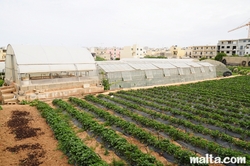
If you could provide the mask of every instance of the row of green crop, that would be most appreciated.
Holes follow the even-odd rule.
[[[245,83],[250,82],[250,77],[248,76],[240,76],[238,77],[225,79],[213,81],[208,81],[202,82],[195,84],[190,84],[184,85],[177,87],[172,87],[169,89],[175,89],[178,91],[186,90],[190,91],[190,94],[199,96],[210,95],[215,97],[219,100],[226,101],[231,101],[239,103],[245,106],[250,106],[250,89],[248,85],[247,87]]]
[[[170,101],[181,103],[183,104],[185,101],[185,105],[192,106],[194,106],[194,108],[201,109],[205,111],[213,111],[223,116],[232,116],[236,118],[245,118],[250,119],[250,117],[244,115],[250,115],[250,110],[246,110],[239,109],[240,104],[238,106],[232,102],[232,103],[227,101],[225,105],[225,101],[219,101],[218,98],[214,97],[211,95],[205,95],[201,97],[198,98],[189,91],[188,91],[184,93],[177,92],[173,92],[176,94],[173,99],[171,92],[167,90],[157,89],[149,89],[145,91],[135,91],[138,93],[155,98],[159,98],[163,100],[164,99]]]
[[[157,94],[165,95],[175,99],[179,99],[179,96],[187,101],[193,102],[192,101],[198,102],[201,101],[203,105],[205,105],[215,107],[226,110],[232,112],[238,113],[240,112],[250,114],[250,110],[239,110],[239,107],[245,106],[249,107],[250,105],[249,103],[245,102],[240,102],[236,100],[235,93],[239,93],[233,91],[227,90],[227,91],[224,95],[220,95],[224,92],[218,92],[218,90],[206,89],[198,85],[196,85],[200,88],[191,87],[189,86],[183,87],[185,86],[175,87],[159,87],[151,89],[149,89],[145,92],[151,93],[149,92],[157,92]],[[230,97],[226,97],[227,93],[231,94],[231,96]],[[242,95],[241,97],[238,98],[242,98]]]
[[[187,150],[185,150],[178,146],[172,143],[167,139],[160,139],[149,132],[148,132],[132,123],[124,120],[111,114],[108,112],[96,107],[89,103],[80,99],[74,98],[69,98],[72,103],[76,104],[82,108],[87,109],[87,110],[92,112],[98,116],[98,117],[103,118],[105,119],[108,125],[120,127],[125,133],[133,136],[138,139],[141,143],[147,144],[148,146],[152,146],[157,149],[161,150],[162,153],[166,152],[168,154],[175,157],[177,163],[184,165],[188,163],[190,157],[195,156],[195,154]]]
[[[215,125],[215,126],[223,128],[233,132],[241,134],[244,136],[250,136],[250,131],[243,129],[239,127],[236,127],[230,124],[222,122],[219,120],[215,120],[211,117],[210,116],[203,118],[201,112],[205,112],[206,111],[196,110],[191,109],[193,108],[186,109],[188,108],[184,105],[178,104],[174,105],[166,100],[162,100],[157,98],[153,98],[144,96],[142,97],[148,98],[146,99],[151,101],[142,100],[136,99],[138,100],[137,102],[155,108],[160,110],[163,111],[172,113],[174,115],[182,115],[183,117],[207,124]],[[127,99],[132,99],[136,97],[131,97],[131,92],[120,91],[119,93],[129,94],[127,97]],[[139,94],[132,93],[133,95],[134,96],[141,97]],[[119,94],[115,94],[118,96],[124,97],[126,96]],[[160,104],[164,104],[169,105],[167,106],[169,107],[160,105]],[[199,113],[200,111],[200,114],[199,115],[195,115],[195,113]],[[178,110],[178,107],[183,109],[179,110]],[[175,107],[178,106],[177,108],[172,108],[170,107]]]
[[[100,159],[100,157],[83,143],[80,138],[77,137],[73,130],[64,118],[57,113],[56,112],[56,111],[47,104],[39,101],[36,106],[37,108],[41,113],[42,117],[44,117],[49,125],[52,129],[56,138],[57,139],[59,143],[59,147],[69,158],[69,163],[72,164],[80,165],[84,166],[108,166],[108,164]]]
[[[147,118],[139,115],[128,110],[120,107],[115,104],[113,104],[97,98],[93,96],[90,95],[85,97],[85,99],[95,103],[101,104],[102,105],[109,109],[132,118],[135,122],[140,122],[143,126],[153,128],[158,131],[163,131],[167,133],[172,139],[177,140],[181,140],[196,147],[202,148],[203,149],[207,149],[208,152],[221,157],[222,157],[245,156],[249,162],[250,165],[250,155],[242,153],[241,152],[226,148],[223,147],[214,142],[208,141],[199,137],[189,135],[188,133],[185,133],[175,128],[170,125],[163,124],[152,119]]]
[[[242,115],[241,118],[246,117],[244,120],[240,120],[237,118],[236,118],[229,116],[230,117],[221,115],[225,113],[228,111],[218,110],[219,109],[215,110],[215,109],[203,106],[201,104],[197,103],[188,103],[184,100],[178,100],[169,98],[165,98],[164,95],[158,96],[152,95],[151,94],[149,98],[149,94],[145,95],[142,95],[135,91],[129,91],[131,92],[125,91],[119,91],[118,93],[128,94],[129,96],[134,95],[136,95],[141,98],[148,98],[146,99],[152,101],[166,105],[172,108],[179,108],[179,109],[189,113],[192,114],[200,116],[200,117],[209,118],[222,122],[237,125],[240,127],[247,128],[245,129],[250,128],[250,121],[248,118],[250,117]],[[235,113],[236,115],[234,116],[241,115]],[[250,133],[249,131],[249,135],[250,137]],[[179,97],[180,99],[182,98],[180,97]]]
[[[101,137],[102,141],[108,145],[109,147],[114,149],[117,154],[123,156],[131,165],[142,166],[153,166],[157,165],[159,166],[163,164],[156,160],[156,158],[148,154],[143,153],[139,150],[137,146],[131,144],[124,138],[119,135],[113,130],[104,126],[103,124],[99,124],[96,120],[92,119],[94,118],[88,114],[84,112],[80,112],[80,111],[76,109],[71,105],[58,99],[54,99],[52,103],[58,106],[63,110],[68,112],[71,116],[75,118],[81,123],[84,130],[88,130],[92,132],[96,135]]]
[[[125,99],[128,100],[135,102],[135,103],[128,102],[124,100],[121,99],[123,98],[118,99],[103,95],[99,95],[99,97],[104,97],[110,100],[124,105],[130,108],[136,109],[136,110],[144,112],[150,115],[155,118],[160,118],[168,121],[172,123],[170,124],[175,124],[182,125],[194,131],[202,134],[209,135],[214,138],[218,138],[225,141],[229,142],[241,148],[247,149],[250,150],[250,143],[246,141],[242,140],[236,139],[222,132],[220,132],[216,130],[211,130],[201,125],[197,125],[190,122],[190,121],[173,117],[169,115],[167,115],[151,110],[145,108],[138,105],[139,104],[141,104],[145,102],[145,100],[136,99],[136,98],[129,96],[124,96]],[[116,94],[112,94],[115,96],[116,96]]]

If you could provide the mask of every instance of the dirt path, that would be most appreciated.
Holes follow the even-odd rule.
[[[57,150],[57,145],[58,143],[54,136],[52,131],[38,112],[35,107],[24,105],[4,105],[2,110],[0,110],[0,124],[1,128],[0,133],[0,166],[14,165],[29,166],[27,165],[38,166],[38,165],[45,166],[52,165],[69,166],[67,157],[59,150]]]

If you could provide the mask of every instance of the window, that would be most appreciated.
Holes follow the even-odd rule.
[[[243,46],[240,46],[241,51],[243,48]]]
[[[208,47],[205,48],[208,49]]]
[[[200,48],[203,49],[203,47]]]
[[[137,50],[139,50],[138,47]]]
[[[228,41],[228,44],[231,44],[231,41]]]
[[[243,40],[243,42],[246,42],[246,40]]]
[[[231,53],[229,52],[231,51],[226,51],[227,54]]]
[[[210,54],[213,54],[213,52],[210,52]]]
[[[224,44],[224,42],[222,42],[220,43]]]
[[[224,48],[224,46],[221,46],[221,48]]]
[[[139,50],[142,51],[142,49]]]
[[[227,46],[227,48],[230,48],[230,46]]]
[[[133,48],[130,49],[133,51]]]

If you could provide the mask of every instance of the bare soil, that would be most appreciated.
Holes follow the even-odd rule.
[[[0,166],[15,165],[24,166],[46,166],[50,165],[57,166],[57,165],[64,166],[69,166],[67,157],[59,150],[57,150],[57,146],[58,142],[54,137],[53,133],[49,126],[46,123],[45,119],[43,119],[35,107],[24,105],[2,105],[3,110],[0,110],[0,124],[1,128],[0,133]]]

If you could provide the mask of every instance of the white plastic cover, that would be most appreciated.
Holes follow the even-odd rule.
[[[85,48],[78,47],[48,46],[39,46],[19,45],[11,45],[15,55],[17,66],[19,70],[19,73],[25,73],[46,72],[69,71],[90,71],[96,69],[95,61],[90,52]]]

